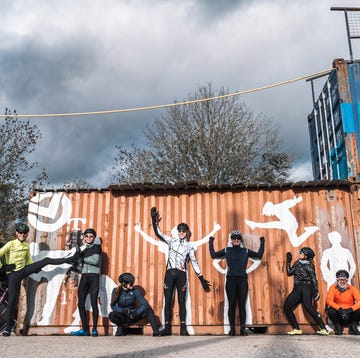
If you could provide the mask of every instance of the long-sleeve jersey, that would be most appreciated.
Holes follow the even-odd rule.
[[[3,246],[0,250],[0,257],[5,256],[6,264],[16,264],[15,271],[22,269],[25,265],[33,263],[30,253],[30,245],[26,242],[22,242],[17,239],[10,241]]]
[[[258,252],[253,251],[243,247],[238,246],[228,247],[216,252],[214,249],[212,240],[209,242],[209,246],[210,254],[213,259],[221,259],[226,258],[227,266],[227,276],[230,277],[232,276],[247,277],[246,269],[247,269],[248,258],[261,259],[263,255],[264,251],[264,240],[261,240],[260,245]]]
[[[303,261],[297,260],[292,267],[290,261],[287,261],[286,266],[287,275],[290,276],[294,275],[295,285],[304,284],[311,285],[314,291],[318,293],[318,284],[315,271],[313,265],[309,261],[301,260]]]
[[[327,294],[326,303],[329,306],[337,310],[340,308],[346,309],[351,308],[355,311],[360,309],[360,294],[358,290],[353,286],[349,284],[347,289],[342,292],[338,290],[336,283],[331,285]]]
[[[101,271],[101,257],[102,253],[101,246],[97,244],[91,243],[93,244],[86,244],[84,245],[80,248],[81,256],[83,256],[82,264],[81,269],[82,274],[96,274],[100,275]]]
[[[139,316],[144,313],[149,306],[148,302],[145,299],[137,288],[127,290],[123,290],[117,300],[111,304],[111,308],[115,311],[122,313],[127,313],[128,309],[132,310],[136,310],[135,315]],[[116,293],[116,288],[114,288],[112,294],[112,298]],[[137,302],[140,305],[137,308]]]
[[[181,240],[180,238],[176,237],[171,237],[166,235],[162,233],[157,225],[153,225],[156,236],[168,244],[169,248],[168,261],[167,259],[166,269],[177,269],[186,272],[187,268],[188,261],[190,260],[194,270],[198,276],[201,276],[201,271],[197,261],[194,248],[192,244],[185,239]]]

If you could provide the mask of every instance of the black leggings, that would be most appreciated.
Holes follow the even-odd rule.
[[[142,315],[133,319],[131,319],[124,314],[116,311],[113,311],[109,313],[109,320],[113,323],[117,325],[117,326],[130,325],[139,321],[145,318],[147,318],[152,328],[153,332],[157,332],[158,330],[158,326],[157,326],[155,317],[153,311],[151,307],[148,307]]]
[[[325,329],[325,326],[322,320],[320,315],[312,305],[312,289],[310,285],[306,284],[301,284],[299,285],[295,285],[293,290],[286,299],[283,308],[286,316],[289,321],[291,326],[296,329],[300,329],[300,328],[293,311],[298,304],[302,303],[307,312],[311,315],[314,320],[319,326],[321,329]]]
[[[63,258],[48,258],[48,257],[41,260],[25,266],[21,269],[17,271],[14,271],[8,274],[8,305],[6,313],[6,325],[5,330],[10,332],[13,322],[14,318],[13,316],[17,306],[21,282],[25,278],[32,274],[40,271],[44,266],[49,265],[60,265],[65,263],[72,264],[73,262],[73,257]]]
[[[358,323],[360,320],[360,309],[353,312],[349,315],[349,321],[345,321],[343,320],[338,312],[338,311],[331,307],[327,307],[326,310],[326,312],[328,316],[334,324],[346,325],[350,323],[354,323],[358,324]]]
[[[167,269],[164,280],[164,285],[165,307],[164,309],[165,323],[168,324],[171,322],[172,312],[171,313],[172,304],[172,300],[175,287],[176,287],[177,291],[179,307],[180,322],[186,322],[186,304],[185,306],[187,288],[186,279],[186,272],[176,269]]]
[[[93,329],[97,329],[97,325],[99,313],[97,301],[99,290],[99,274],[82,274],[79,285],[78,290],[78,307],[80,316],[82,323],[82,328],[87,331],[89,331],[89,323],[87,317],[85,306],[86,298],[89,293],[90,296],[90,301],[92,309],[93,323]]]
[[[240,325],[245,325],[246,319],[246,302],[248,291],[248,282],[246,277],[228,276],[226,279],[226,290],[229,306],[228,311],[228,315],[230,327],[235,325],[235,316],[236,306],[238,306],[239,312],[240,321]]]

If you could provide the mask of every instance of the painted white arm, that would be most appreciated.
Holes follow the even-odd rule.
[[[203,238],[192,243],[195,250],[197,250],[199,246],[200,246],[208,242],[210,237],[214,235],[215,233],[221,229],[221,226],[215,222],[213,230]]]
[[[134,230],[140,234],[146,241],[156,246],[160,245],[159,244],[159,241],[155,239],[149,235],[144,232],[141,228],[139,224],[136,224],[134,228]]]
[[[220,264],[220,262],[223,260],[221,259],[214,259],[212,262],[212,263],[216,270],[222,274],[226,275],[227,270],[226,268],[224,269]]]

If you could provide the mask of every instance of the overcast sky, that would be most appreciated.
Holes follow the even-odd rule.
[[[2,113],[7,106],[21,114],[97,111],[157,105],[185,99],[199,86],[212,82],[214,88],[226,87],[232,93],[288,80],[331,68],[334,58],[350,59],[343,12],[330,11],[330,6],[360,6],[360,0],[350,0],[345,4],[343,0],[127,0],[2,0],[0,18],[0,102]],[[50,183],[55,186],[77,177],[85,178],[93,187],[106,187],[109,183],[109,171],[114,163],[115,146],[121,144],[127,147],[132,143],[141,144],[143,140],[143,127],[161,116],[161,109],[140,112],[84,117],[52,118],[37,118],[30,120],[39,126],[43,136],[33,157],[48,174]],[[285,140],[285,149],[295,157],[294,180],[312,180],[307,119],[312,109],[311,85],[303,80],[289,85],[241,96],[241,100],[249,105],[254,112],[261,112],[281,125],[280,134]],[[359,52],[355,52],[354,57],[359,59]]]

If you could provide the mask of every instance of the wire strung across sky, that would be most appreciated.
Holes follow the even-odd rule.
[[[313,77],[318,77],[329,73],[334,69],[329,69],[304,76],[281,82],[270,85],[242,91],[206,98],[192,100],[180,102],[176,102],[169,104],[155,105],[151,106],[122,109],[99,111],[69,113],[38,114],[24,114],[14,113],[13,116],[20,118],[30,118],[53,117],[63,117],[97,115],[104,115],[109,114],[130,112],[152,110],[192,104],[215,100],[220,99],[242,95],[259,91],[265,90],[299,81],[307,79]],[[9,117],[9,114],[0,114],[0,118],[3,117]]]

